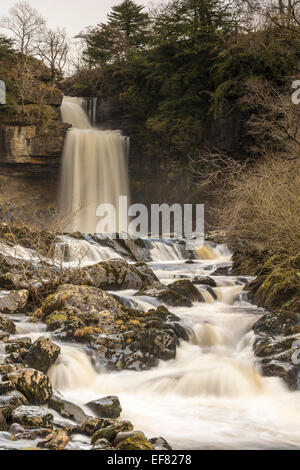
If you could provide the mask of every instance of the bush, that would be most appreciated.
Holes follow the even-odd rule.
[[[300,158],[296,156],[287,157],[270,154],[243,173],[239,173],[237,178],[234,174],[228,180],[230,189],[225,196],[225,206],[219,209],[219,214],[221,221],[221,225],[226,227],[229,237],[233,240],[244,240],[247,245],[256,249],[264,249],[271,250],[275,253],[284,253],[295,254],[299,251],[300,241]]]

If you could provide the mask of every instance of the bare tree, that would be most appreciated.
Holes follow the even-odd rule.
[[[12,38],[19,53],[17,56],[17,67],[18,79],[17,81],[21,100],[23,108],[28,84],[29,66],[29,58],[34,52],[36,45],[36,39],[40,32],[42,27],[45,23],[44,19],[37,10],[33,8],[26,2],[18,2],[10,11],[10,15],[2,17],[0,21],[0,27],[7,31]]]
[[[69,75],[79,72],[84,69],[86,68],[86,63],[83,58],[84,52],[86,48],[86,42],[84,39],[76,37],[71,43],[68,57],[68,61]]]
[[[300,16],[300,0],[241,0],[253,14],[258,15],[264,19],[264,23],[282,28],[292,32],[299,36]]]
[[[290,89],[284,90],[279,90],[273,87],[269,82],[258,77],[249,77],[244,86],[244,94],[240,101],[246,104],[251,110],[251,114],[246,124],[248,133],[253,139],[253,143],[249,149],[253,153],[261,153],[262,149],[276,149],[281,151],[282,155],[285,154],[286,159],[291,159],[299,158],[300,138],[300,107],[292,104],[290,94]],[[294,150],[298,147],[298,153]]]
[[[69,44],[67,39],[66,30],[58,28],[54,30],[47,28],[40,33],[39,40],[36,47],[36,53],[39,58],[50,68],[52,81],[54,82],[57,78],[62,78],[64,69],[67,63],[69,50]]]

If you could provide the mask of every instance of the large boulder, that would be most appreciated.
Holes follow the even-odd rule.
[[[70,285],[66,284],[59,287],[55,294],[48,296],[42,307],[42,314],[47,323],[51,323],[49,316],[60,314],[64,314],[68,318],[72,317],[83,320],[88,317],[92,318],[93,315],[97,316],[102,312],[108,310],[116,314],[121,312],[121,305],[114,297],[104,291],[94,287],[86,286]]]
[[[256,340],[254,344],[254,352],[263,375],[268,376],[277,376],[283,379],[292,390],[300,390],[300,314],[293,312],[273,312],[265,315],[254,324],[253,329],[256,335]]]
[[[126,439],[121,442],[116,448],[116,450],[121,451],[141,451],[148,450],[152,451],[155,450],[154,446],[145,438],[138,436],[134,437],[134,436]]]
[[[156,298],[168,305],[175,307],[180,306],[191,307],[194,301],[204,302],[204,298],[197,288],[193,285],[191,281],[187,280],[179,280],[167,286],[162,284],[158,281],[153,283],[152,285],[141,290],[135,295],[140,296],[148,296]]]
[[[217,283],[216,282],[212,277],[208,276],[197,276],[193,278],[193,284],[198,285],[203,285],[208,286],[213,288],[217,287]]]
[[[115,449],[109,441],[105,439],[99,439],[95,445],[93,446],[92,451],[115,451]]]
[[[54,418],[52,414],[47,410],[43,408],[35,406],[22,406],[12,411],[12,421],[21,425],[25,427],[44,428],[49,428],[47,429],[53,428]]]
[[[49,379],[46,375],[41,372],[34,369],[28,368],[7,374],[6,378],[10,381],[15,384],[16,389],[23,393],[30,403],[36,405],[47,404],[52,394],[52,388]]]
[[[134,265],[129,264],[125,261],[120,259],[107,261],[85,268],[84,271],[88,273],[93,280],[93,286],[106,290],[135,289],[140,289],[158,280],[154,273],[146,264],[141,262]]]
[[[16,330],[16,328],[15,324],[11,320],[0,314],[0,330],[7,332],[11,334],[15,334]]]
[[[14,409],[19,408],[19,407],[24,405],[28,405],[28,401],[24,395],[17,391],[14,391],[7,393],[4,395],[0,396],[0,412],[8,419],[10,418],[12,413]]]
[[[135,438],[146,440],[146,437],[144,433],[140,431],[134,430],[136,431],[119,432],[114,440],[113,444],[116,447],[122,442],[129,438]]]
[[[64,399],[54,392],[49,401],[49,406],[56,411],[63,417],[76,422],[76,423],[81,424],[85,423],[87,421],[88,417],[80,407]]]
[[[15,386],[12,382],[8,381],[0,382],[0,395],[3,395],[10,392],[15,390]]]
[[[155,450],[163,451],[168,450],[168,451],[173,449],[172,448],[166,440],[162,437],[157,437],[159,438],[155,438],[149,439],[149,442],[154,446]]]
[[[116,422],[112,419],[102,418],[98,418],[88,417],[82,424],[80,428],[80,433],[85,434],[83,435],[91,436],[93,435],[99,430],[112,425]]]
[[[34,368],[46,374],[51,366],[55,363],[60,353],[60,347],[53,343],[51,340],[44,337],[41,337],[32,344],[24,358],[23,361],[27,366]]]
[[[86,406],[90,409],[100,418],[119,418],[121,414],[122,410],[120,402],[117,396],[110,396],[101,399],[89,402]]]
[[[6,314],[12,314],[21,312],[27,304],[29,296],[29,290],[20,290],[18,291],[14,291],[8,292],[10,291],[0,293],[0,311]]]
[[[38,443],[38,447],[51,450],[64,450],[67,445],[69,442],[69,438],[67,434],[64,430],[55,430]]]
[[[92,445],[94,445],[101,439],[105,439],[112,443],[115,439],[118,433],[123,432],[129,431],[133,431],[133,424],[127,421],[118,421],[111,425],[97,431],[95,433],[92,437],[91,440]]]
[[[145,369],[156,365],[159,359],[170,359],[175,357],[179,339],[188,339],[187,331],[179,324],[179,318],[172,314],[164,307],[160,307],[156,310],[145,312],[124,307],[116,298],[104,291],[94,287],[86,286],[62,285],[56,293],[47,297],[40,310],[36,311],[36,315],[43,318],[55,337],[61,340],[72,340],[88,342],[98,356],[99,360],[110,370],[132,369],[131,370]]]

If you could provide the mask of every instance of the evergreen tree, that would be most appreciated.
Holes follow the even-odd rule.
[[[111,13],[108,14],[108,19],[107,23],[98,24],[96,28],[90,28],[84,36],[87,43],[86,60],[92,65],[110,63],[119,63],[124,62],[132,51],[136,51],[144,47],[147,42],[147,37],[148,27],[150,22],[148,14],[143,11],[145,7],[137,5],[133,0],[125,0],[121,3],[113,7]]]

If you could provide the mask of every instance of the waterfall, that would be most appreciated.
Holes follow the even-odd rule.
[[[79,231],[83,233],[95,233],[99,219],[96,215],[97,207],[101,204],[110,204],[115,208],[118,222],[119,218],[119,196],[129,196],[129,191],[127,161],[128,139],[118,131],[103,131],[93,128],[84,109],[84,99],[65,97],[61,109],[63,121],[72,124],[72,128],[67,134],[64,148],[60,186],[60,205],[63,221],[63,230],[71,232]],[[121,220],[122,226],[126,225],[126,221]]]
[[[90,121],[93,127],[96,127],[97,125],[97,108],[98,98],[96,97],[92,98],[90,98],[86,100],[85,101],[85,109],[88,115]]]

